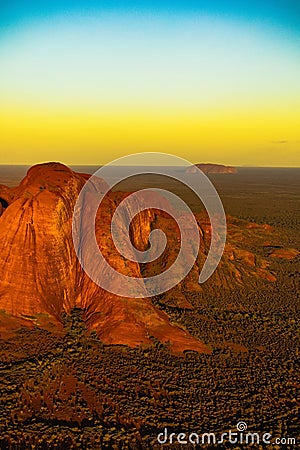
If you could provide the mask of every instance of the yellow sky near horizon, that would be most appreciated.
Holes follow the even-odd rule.
[[[209,162],[236,165],[269,166],[300,166],[299,138],[300,122],[300,115],[290,108],[277,110],[259,109],[206,111],[196,110],[159,110],[152,109],[129,111],[123,110],[102,112],[92,111],[40,110],[32,108],[5,108],[5,114],[0,113],[0,148],[6,150],[1,152],[0,164],[34,164],[40,162],[53,160],[75,165],[100,165],[127,154],[148,151],[157,151],[171,153],[194,162]]]

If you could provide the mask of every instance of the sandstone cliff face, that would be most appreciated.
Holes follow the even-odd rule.
[[[218,173],[237,173],[237,169],[235,167],[209,163],[201,163],[193,165],[187,168],[186,173],[196,173],[197,167],[205,173],[208,174],[213,173],[211,174]]]
[[[0,274],[0,308],[13,315],[30,316],[41,313],[47,313],[59,319],[63,309],[69,309],[76,294],[77,280],[76,260],[72,256],[72,241],[69,232],[72,213],[76,196],[84,184],[83,180],[66,167],[56,164],[37,166],[31,169],[19,187],[12,189],[8,207],[2,215],[0,225],[0,251],[1,255]]]
[[[88,278],[79,265],[73,246],[72,235],[72,221],[74,206],[78,195],[88,177],[75,173],[61,164],[51,163],[32,167],[19,187],[9,190],[2,187],[0,195],[8,199],[9,205],[2,214],[0,220],[0,309],[11,315],[26,319],[30,322],[39,323],[39,314],[46,314],[59,323],[63,312],[69,312],[75,306],[84,309],[88,327],[97,331],[101,339],[107,343],[125,344],[133,346],[150,342],[149,336],[153,336],[164,342],[170,342],[174,351],[179,351],[186,348],[198,351],[210,352],[205,345],[181,329],[171,324],[166,314],[154,307],[149,299],[131,299],[121,298],[102,290]],[[133,262],[125,263],[123,259],[115,250],[110,237],[110,223],[113,210],[113,199],[108,198],[99,212],[96,222],[96,234],[99,239],[103,252],[113,266],[119,270],[137,276],[141,276],[139,265]],[[141,246],[146,244],[153,212],[147,210],[135,223],[132,233],[137,244]]]
[[[63,312],[69,313],[74,306],[84,310],[87,327],[96,330],[103,343],[124,344],[131,346],[150,343],[150,337],[154,336],[162,342],[169,342],[174,352],[190,349],[205,353],[210,351],[204,344],[177,326],[171,323],[166,313],[154,306],[149,298],[135,299],[120,297],[101,289],[84,273],[75,254],[72,238],[72,221],[75,202],[88,176],[76,173],[57,162],[32,167],[18,187],[10,189],[0,185],[1,208],[0,213],[0,309],[15,318],[14,323],[44,326],[47,321],[60,326]],[[177,226],[169,216],[156,210],[147,210],[136,216],[131,225],[130,232],[132,241],[139,250],[147,249],[149,233],[154,227],[166,230],[168,237],[168,247],[158,260],[141,266],[135,262],[125,260],[117,251],[113,243],[110,230],[111,220],[116,206],[127,194],[116,192],[107,195],[99,209],[96,219],[96,239],[107,261],[120,272],[135,277],[150,276],[166,269],[175,260],[180,244]],[[237,285],[242,286],[245,277],[274,281],[276,276],[268,271],[268,261],[244,249],[243,245],[259,236],[259,246],[272,238],[273,229],[229,218],[228,238],[222,262],[209,282],[226,289]],[[162,297],[162,301],[172,307],[191,308],[187,293],[204,291],[206,285],[199,287],[198,280],[199,272],[210,244],[211,230],[208,218],[202,214],[196,216],[201,236],[201,247],[196,263],[186,279]],[[97,199],[91,194],[88,204]],[[2,319],[0,331],[5,326]]]

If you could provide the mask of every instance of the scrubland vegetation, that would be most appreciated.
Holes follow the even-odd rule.
[[[299,354],[299,334],[297,328],[298,308],[293,281],[286,285],[284,297],[278,286],[244,294],[232,293],[228,302],[228,293],[204,299],[200,296],[192,298],[196,309],[190,311],[168,308],[170,318],[213,347],[213,355],[203,355],[192,352],[173,356],[168,347],[153,339],[153,346],[130,349],[126,347],[103,345],[94,334],[86,331],[80,310],[73,310],[71,317],[65,318],[65,335],[56,336],[40,329],[21,331],[8,341],[1,342],[2,401],[0,422],[1,430],[0,446],[4,449],[127,448],[154,448],[157,433],[166,426],[171,430],[179,430],[202,432],[209,431],[220,432],[234,428],[239,420],[246,421],[250,430],[270,432],[274,435],[297,436],[297,412],[299,408],[297,361]],[[295,263],[289,262],[289,279],[300,278]]]

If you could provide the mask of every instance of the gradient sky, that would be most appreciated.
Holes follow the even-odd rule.
[[[196,162],[216,162],[235,165],[274,166],[300,166],[300,2],[290,1],[238,1],[105,1],[0,1],[0,164],[32,164],[43,161],[58,160],[67,164],[102,164],[120,156],[141,151],[160,151],[173,153]]]

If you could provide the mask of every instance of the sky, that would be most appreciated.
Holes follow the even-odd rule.
[[[88,1],[25,1],[0,1],[0,164],[32,164],[48,161],[60,161],[66,164],[103,164],[127,154],[148,151],[172,153],[194,162],[210,162],[244,166],[300,166],[300,1],[200,1]]]

